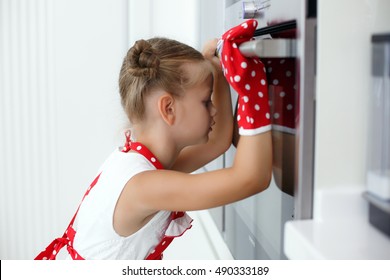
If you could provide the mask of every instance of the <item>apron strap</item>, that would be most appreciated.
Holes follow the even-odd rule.
[[[55,260],[58,253],[64,246],[67,246],[67,249],[72,259],[77,260],[83,260],[84,258],[79,255],[77,251],[73,247],[74,239],[76,232],[73,228],[73,224],[74,222],[82,202],[99,180],[101,172],[93,181],[87,190],[82,199],[76,211],[67,228],[62,237],[54,240],[46,248],[46,249],[37,255],[34,260]]]

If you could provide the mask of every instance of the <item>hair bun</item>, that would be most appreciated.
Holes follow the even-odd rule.
[[[152,46],[148,41],[144,40],[139,40],[135,42],[134,47],[131,47],[127,56],[129,65],[129,70],[133,76],[141,77],[156,78],[158,74],[158,72],[160,61],[157,55],[156,55]]]

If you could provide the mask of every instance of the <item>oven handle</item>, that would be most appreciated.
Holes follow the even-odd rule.
[[[244,56],[249,57],[263,57],[272,58],[270,57],[283,58],[296,57],[297,50],[296,47],[296,39],[256,39],[242,43],[239,47],[240,51]]]

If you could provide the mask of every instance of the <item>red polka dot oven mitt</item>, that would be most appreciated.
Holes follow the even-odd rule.
[[[220,58],[222,65],[224,74],[227,80],[232,87],[239,95],[238,102],[237,121],[240,135],[254,135],[271,130],[270,110],[268,99],[268,88],[265,68],[262,62],[259,58],[254,58],[244,57],[239,50],[239,45],[244,42],[251,40],[258,24],[256,20],[250,19],[224,33],[219,44]]]

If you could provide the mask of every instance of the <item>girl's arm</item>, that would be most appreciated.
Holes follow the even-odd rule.
[[[153,212],[159,210],[184,211],[206,209],[223,205],[240,200],[262,191],[267,188],[270,182],[272,174],[272,152],[271,133],[270,131],[252,136],[241,136],[237,148],[235,159],[232,167],[198,174],[190,174],[168,170],[147,171],[139,174],[134,177],[128,182],[129,188],[125,188],[132,194],[125,196],[132,199],[129,203],[135,204],[144,209]]]
[[[232,142],[233,121],[231,99],[229,85],[223,75],[219,60],[215,55],[216,44],[218,40],[216,39],[206,43],[203,53],[204,57],[210,61],[214,69],[214,85],[212,97],[212,101],[217,110],[217,114],[214,118],[215,124],[209,135],[209,141],[205,144],[197,145],[188,147],[182,150],[172,169],[178,171],[190,173],[200,168],[225,152],[230,146]]]

